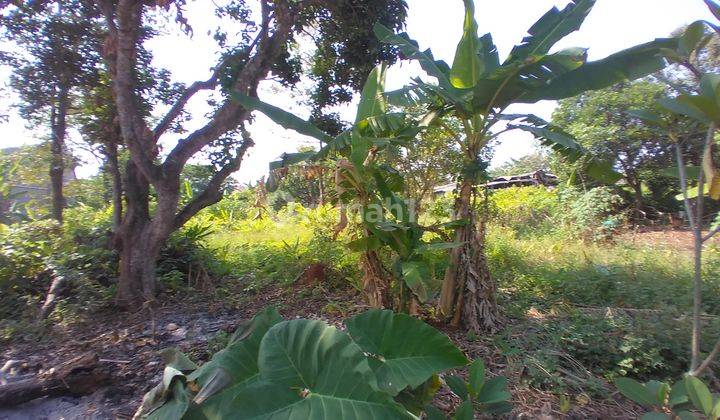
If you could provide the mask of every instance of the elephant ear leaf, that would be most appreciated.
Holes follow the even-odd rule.
[[[361,348],[356,345],[346,333],[319,321],[301,319],[282,322],[272,327],[261,341],[259,362],[260,380],[234,398],[223,414],[228,418],[265,419],[273,418],[312,419],[414,419],[400,404],[393,401],[387,393],[379,391],[373,386],[374,375]]]
[[[713,410],[713,397],[707,386],[699,379],[695,377],[690,376],[685,379],[686,390],[689,399],[696,408],[701,411],[707,416],[710,416]]]
[[[647,389],[645,385],[633,379],[621,377],[615,380],[615,385],[622,394],[629,399],[645,407],[652,407],[659,404],[657,396]]]
[[[559,41],[566,36],[578,30],[595,4],[595,0],[574,0],[561,11],[555,7],[550,10],[535,23],[528,31],[528,36],[524,38],[522,44],[514,47],[506,63],[524,60],[529,57],[546,54]]]
[[[416,388],[434,375],[447,369],[465,365],[468,361],[464,355],[445,335],[418,319],[404,314],[396,314],[388,310],[371,310],[346,320],[347,330],[362,349],[377,361],[375,368],[379,387],[392,395],[396,395],[406,387]]]
[[[479,57],[480,43],[478,36],[478,26],[474,15],[475,9],[473,0],[464,0],[465,8],[465,17],[463,35],[457,47],[453,64],[450,74],[450,81],[454,87],[461,89],[473,88],[484,71],[484,63]]]

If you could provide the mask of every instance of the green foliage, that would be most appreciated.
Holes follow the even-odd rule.
[[[445,379],[447,384],[452,391],[456,395],[463,401],[454,414],[453,419],[462,420],[472,420],[475,413],[498,415],[510,412],[512,408],[510,401],[511,396],[507,389],[507,378],[499,376],[488,379],[485,377],[486,372],[484,363],[480,360],[475,360],[470,366],[467,382],[458,376],[448,375]]]
[[[668,167],[674,161],[673,142],[664,130],[644,124],[642,120],[633,116],[631,112],[659,113],[662,108],[654,101],[665,95],[667,89],[664,85],[647,81],[638,81],[629,83],[624,83],[602,90],[585,93],[575,98],[563,100],[553,114],[553,122],[572,134],[581,144],[595,156],[612,163],[621,173],[629,190],[627,194],[629,201],[634,201],[636,207],[643,208],[649,204],[654,205],[666,203],[656,203],[648,198],[670,196],[676,192],[676,185],[660,174],[661,170]],[[572,172],[572,177],[588,181],[589,177],[574,165],[568,165],[559,160],[555,166],[561,175],[565,172]],[[676,126],[689,132],[692,128],[687,120],[676,121]],[[652,187],[650,197],[643,197],[643,185]]]
[[[332,139],[311,124],[281,109],[246,96],[235,94],[234,98],[244,106],[262,112],[282,126],[316,138],[326,144],[318,153],[300,153],[284,156],[282,161],[271,163],[270,185],[275,186],[274,177],[284,166],[307,160],[315,161],[325,159],[332,155],[337,155],[335,175],[335,199],[337,203],[348,207],[358,219],[361,226],[360,233],[348,246],[352,250],[369,253],[384,247],[393,251],[392,273],[398,281],[396,294],[399,298],[397,307],[404,308],[411,293],[424,303],[431,295],[431,266],[422,257],[428,246],[434,246],[423,241],[424,229],[417,222],[414,211],[399,194],[403,189],[403,178],[397,171],[388,165],[377,161],[377,152],[393,147],[400,147],[420,133],[421,128],[404,114],[389,113],[384,91],[386,66],[382,63],[372,71],[368,77],[362,92],[354,126]],[[342,215],[346,218],[348,211],[344,206]]]
[[[526,187],[513,187],[490,192],[488,203],[489,220],[492,224],[510,228],[523,237],[529,235],[554,235],[596,241],[608,240],[620,229],[626,218],[621,208],[623,200],[610,187],[598,187],[585,191],[566,187],[551,189],[541,186],[528,186]],[[436,203],[432,214],[443,216],[443,203]]]
[[[620,244],[590,243],[562,236],[528,236],[518,237],[511,229],[491,228],[488,237],[488,258],[492,271],[500,283],[507,285],[514,302],[521,305],[526,310],[535,305],[545,308],[564,302],[586,305],[657,309],[676,308],[681,311],[690,307],[693,269],[691,260],[686,252],[679,252],[675,249],[628,243]],[[716,269],[720,261],[718,252],[710,252],[706,259],[703,310],[711,314],[720,314],[720,278]]]
[[[443,334],[417,319],[388,311],[371,310],[347,320],[348,333],[319,321],[300,319],[284,321],[274,309],[265,309],[236,331],[226,348],[215,354],[209,362],[199,367],[176,351],[169,351],[163,381],[143,398],[142,411],[146,417],[159,419],[240,417],[245,418],[270,418],[277,417],[318,419],[415,418],[409,410],[418,413],[417,407],[429,400],[440,386],[436,375],[446,369],[466,365],[467,359]],[[508,399],[501,384],[491,384],[492,379],[472,395],[478,399]],[[402,340],[397,334],[404,334],[408,340]]]
[[[533,115],[505,115],[504,110],[513,103],[534,103],[544,99],[561,99],[575,96],[585,91],[604,88],[627,79],[633,80],[663,69],[667,63],[662,56],[662,50],[676,50],[678,42],[674,39],[656,40],[612,55],[599,61],[587,62],[586,49],[572,48],[549,54],[552,47],[564,37],[579,29],[594,4],[591,0],[571,2],[563,11],[553,8],[534,24],[522,44],[515,47],[502,65],[490,33],[480,38],[474,16],[474,1],[466,0],[463,34],[457,48],[452,68],[442,61],[436,61],[430,50],[424,51],[405,33],[397,35],[380,24],[376,24],[375,32],[381,41],[396,46],[407,59],[417,60],[428,75],[437,79],[437,86],[418,79],[409,86],[387,96],[393,103],[400,106],[426,105],[429,111],[437,111],[438,116],[451,114],[463,122],[463,130],[459,130],[454,137],[463,138],[463,150],[467,158],[466,167],[481,161],[480,153],[493,137],[492,128],[501,120],[515,121],[508,128],[528,131],[572,161],[578,160],[586,151],[566,133]],[[585,168],[595,176],[609,181],[617,180],[608,163],[590,158],[584,161]]]
[[[537,151],[517,159],[513,158],[509,161],[498,167],[490,169],[489,174],[491,178],[512,175],[516,175],[534,172],[539,170],[550,171],[552,162],[550,155],[543,151]]]
[[[698,412],[709,420],[717,420],[720,416],[720,398],[713,396],[707,386],[699,378],[688,376],[673,385],[656,381],[650,381],[644,384],[629,378],[620,378],[615,381],[615,385],[622,394],[629,399],[652,411],[644,415],[641,419],[665,419],[670,420],[676,417],[682,419],[698,419],[699,417],[694,413]]]
[[[519,233],[526,233],[533,232],[537,233],[550,231],[558,228],[558,219],[563,213],[563,204],[557,191],[542,187],[512,187],[491,192],[488,203],[489,219],[492,223],[502,226],[511,227]]]

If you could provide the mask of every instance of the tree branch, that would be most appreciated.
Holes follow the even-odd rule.
[[[210,78],[204,81],[197,81],[195,82],[187,88],[173,106],[158,124],[153,131],[153,139],[156,143],[161,136],[165,133],[172,123],[181,113],[189,100],[197,93],[202,90],[213,90],[217,85],[220,70],[221,70],[226,60],[224,60],[218,64]]]
[[[692,376],[698,376],[702,374],[711,364],[716,357],[720,354],[720,340],[718,340],[710,354],[706,357],[700,365],[689,373]]]
[[[255,54],[251,57],[243,68],[233,86],[233,90],[249,95],[256,95],[258,83],[267,76],[280,48],[286,41],[291,31],[294,18],[278,5],[275,11],[276,28],[273,35],[269,37],[270,27],[270,16],[269,7],[263,1],[263,27]],[[182,167],[193,155],[225,133],[236,128],[241,122],[249,118],[251,112],[245,109],[235,101],[228,99],[205,126],[197,130],[179,142],[170,153],[163,164],[163,172],[170,174],[179,173]]]
[[[703,238],[703,242],[706,242],[711,239],[718,233],[720,232],[720,226],[719,226],[709,233],[704,237]]]
[[[247,133],[243,130],[245,138],[240,146],[236,150],[236,157],[214,174],[210,181],[203,191],[189,203],[176,215],[173,228],[178,229],[202,209],[216,203],[222,199],[223,195],[221,190],[222,184],[231,174],[239,169],[245,154],[249,148],[255,144]]]
[[[136,64],[136,51],[142,20],[143,3],[131,0],[120,0],[113,13],[112,3],[104,0],[101,4],[110,32],[110,36],[106,44],[105,53],[111,75],[121,130],[126,144],[131,153],[131,157],[146,178],[154,184],[162,178],[161,168],[154,163],[154,158],[157,154],[156,144],[153,140],[152,133],[145,122],[137,106],[138,100],[136,90],[136,83],[134,75]]]

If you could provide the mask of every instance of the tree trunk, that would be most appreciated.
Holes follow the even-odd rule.
[[[118,283],[117,302],[119,306],[131,309],[137,309],[147,302],[153,302],[155,294],[155,278],[156,260],[162,245],[157,243],[157,239],[152,233],[152,223],[149,210],[149,185],[147,181],[133,162],[129,161],[126,166],[125,183],[127,211],[119,228],[116,233],[115,244],[120,254],[120,270]]]
[[[167,181],[156,187],[157,203],[152,217],[149,210],[149,183],[131,159],[127,164],[123,185],[125,194],[126,210],[122,223],[116,235],[116,242],[120,255],[120,274],[118,282],[117,304],[125,308],[134,309],[153,304],[157,289],[156,278],[157,260],[166,241],[172,232],[178,228],[175,217],[179,199],[179,177],[175,178],[175,182]]]
[[[66,125],[68,102],[68,89],[63,87],[60,91],[57,100],[57,105],[51,110],[51,158],[49,174],[51,187],[52,205],[52,215],[55,220],[62,224],[63,220],[63,210],[65,206],[65,200],[63,194],[64,173],[65,167],[64,157],[63,153],[66,133]]]
[[[484,222],[478,231],[476,216],[472,204],[474,187],[471,181],[465,180],[461,185],[459,194],[455,204],[455,221],[464,220],[468,223],[457,229],[455,241],[464,245],[451,250],[450,264],[446,272],[442,287],[439,305],[440,312],[448,318],[452,317],[452,324],[459,327],[462,322],[468,329],[478,332],[482,330],[496,330],[500,321],[500,317],[496,300],[496,285],[490,274],[485,254],[485,241]]]
[[[112,183],[112,194],[113,216],[113,231],[117,232],[122,222],[123,211],[122,196],[122,177],[119,164],[118,155],[118,148],[117,143],[112,142],[106,146],[107,167]]]
[[[363,254],[361,261],[363,274],[363,289],[369,305],[374,308],[390,308],[392,303],[389,293],[389,285],[387,280],[386,271],[379,257],[375,251],[368,251]]]
[[[633,190],[633,195],[636,221],[640,221],[643,217],[643,211],[644,203],[642,189],[642,185],[640,181],[633,178],[632,182],[629,182]]]

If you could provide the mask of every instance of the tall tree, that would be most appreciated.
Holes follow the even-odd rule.
[[[632,192],[632,197],[637,218],[642,217],[644,206],[643,189],[654,173],[658,173],[672,164],[674,153],[672,149],[672,142],[663,131],[646,125],[640,120],[630,115],[628,111],[639,110],[656,113],[661,109],[656,100],[667,94],[665,86],[647,81],[638,81],[631,83],[622,83],[606,89],[585,93],[574,98],[563,100],[553,115],[553,122],[571,134],[593,155],[613,163]]]
[[[657,40],[619,52],[599,61],[587,62],[587,49],[571,48],[549,53],[553,46],[564,37],[579,29],[595,2],[591,0],[574,0],[562,10],[553,8],[531,27],[521,44],[514,47],[505,61],[501,62],[490,33],[479,38],[473,0],[464,0],[465,8],[464,31],[457,48],[452,67],[435,59],[429,50],[423,51],[405,34],[398,34],[378,24],[376,31],[380,39],[400,48],[404,56],[418,61],[426,73],[437,80],[435,84],[419,80],[404,89],[387,96],[397,105],[426,104],[429,118],[435,115],[451,115],[462,121],[462,129],[455,132],[454,138],[461,143],[464,161],[458,178],[455,218],[458,224],[454,241],[463,244],[451,251],[451,261],[444,280],[439,308],[456,325],[462,323],[474,330],[497,328],[500,320],[496,299],[496,286],[487,267],[482,229],[478,230],[476,213],[473,204],[477,184],[484,174],[488,163],[482,159],[483,150],[502,132],[513,129],[528,131],[571,159],[579,159],[586,151],[562,130],[532,115],[509,115],[504,111],[512,104],[564,99],[586,91],[604,88],[628,79],[636,79],[660,70],[668,63],[661,57],[663,50],[676,48],[678,42],[673,39]],[[598,177],[609,172],[609,164],[591,159],[586,163]],[[510,121],[504,128],[497,123]]]
[[[125,212],[117,237],[121,257],[118,302],[129,307],[154,302],[156,288],[155,271],[158,254],[169,235],[202,209],[221,200],[224,179],[239,168],[247,150],[254,144],[244,126],[250,121],[250,112],[229,98],[230,91],[256,97],[259,83],[272,73],[288,87],[300,81],[292,51],[296,36],[306,28],[332,28],[327,33],[320,31],[318,45],[323,46],[337,58],[330,67],[328,85],[354,89],[378,60],[392,58],[394,50],[378,43],[370,31],[371,23],[378,20],[395,28],[401,27],[405,17],[405,3],[401,0],[386,0],[330,2],[314,0],[300,2],[288,0],[233,1],[216,9],[218,14],[233,20],[240,35],[238,44],[231,44],[226,33],[215,34],[223,51],[221,62],[214,67],[211,78],[191,84],[154,127],[138,107],[144,96],[138,88],[138,50],[144,42],[144,25],[161,24],[148,18],[154,6],[173,10],[185,30],[191,30],[183,11],[184,1],[145,2],[134,0],[98,0],[109,32],[105,51],[122,137],[130,155],[130,162],[124,174]],[[191,132],[175,143],[167,153],[160,153],[159,146],[168,130],[181,114],[189,100],[200,91],[219,89],[225,97],[202,128]],[[182,170],[189,160],[203,152],[211,152],[215,170],[206,187],[182,207],[179,202]],[[318,97],[318,107],[347,99],[340,90],[329,89],[330,95]],[[149,205],[151,187],[155,192],[157,204],[152,212]],[[253,14],[252,10],[260,10],[259,17]],[[325,58],[327,54],[320,53],[317,58]]]
[[[63,180],[66,164],[64,158],[69,115],[74,105],[76,90],[83,85],[94,83],[98,76],[98,67],[101,60],[98,27],[86,17],[91,6],[80,0],[69,1],[20,2],[10,7],[8,13],[1,18],[0,25],[4,35],[20,48],[5,54],[5,62],[13,65],[11,84],[23,102],[19,106],[22,115],[34,124],[48,126],[52,155],[49,171],[52,199],[52,216],[61,223],[65,201],[63,194]]]

